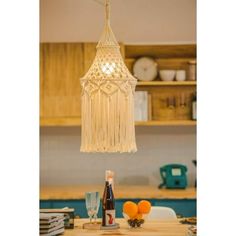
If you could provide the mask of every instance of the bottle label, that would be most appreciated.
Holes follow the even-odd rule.
[[[115,225],[115,210],[106,210],[105,213],[105,222],[106,226],[111,226]]]

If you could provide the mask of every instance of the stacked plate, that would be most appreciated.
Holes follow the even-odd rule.
[[[197,226],[195,225],[191,225],[188,229],[188,236],[196,236],[197,234]]]
[[[60,213],[40,213],[40,236],[51,236],[58,235],[64,233],[64,214]]]
[[[195,217],[188,217],[186,218],[182,218],[180,219],[180,223],[190,225],[188,228],[188,236],[193,236],[197,235],[197,218]]]

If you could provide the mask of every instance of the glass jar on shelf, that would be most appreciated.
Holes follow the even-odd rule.
[[[177,95],[176,100],[177,102],[176,107],[176,119],[179,120],[189,120],[190,118],[191,108],[190,110],[189,98],[188,94],[184,93],[180,93],[182,94]]]
[[[196,79],[196,60],[192,60],[188,62],[188,80],[191,81],[195,81]]]
[[[176,100],[174,96],[169,96],[168,98],[167,96],[166,103],[166,107],[165,112],[166,120],[175,120],[176,104]]]

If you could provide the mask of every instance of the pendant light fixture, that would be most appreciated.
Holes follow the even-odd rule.
[[[85,76],[81,78],[82,94],[82,119],[81,152],[137,152],[135,137],[134,116],[134,93],[137,80],[131,75],[124,62],[120,52],[120,48],[111,29],[110,22],[110,0],[105,0],[105,25],[104,30],[96,48],[96,56],[91,66]]]

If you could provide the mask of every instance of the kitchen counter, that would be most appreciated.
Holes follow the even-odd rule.
[[[125,201],[131,200],[137,203],[140,199],[146,199],[150,201],[153,206],[163,206],[170,207],[175,210],[176,213],[185,217],[189,217],[196,216],[196,188],[189,188],[181,190],[159,189],[155,186],[148,186],[126,185],[115,185],[114,189],[114,193],[116,201],[116,207],[117,217],[122,217],[122,208]],[[74,213],[82,218],[87,218],[87,211],[85,205],[85,192],[94,191],[99,191],[101,198],[103,194],[104,186],[100,185],[77,185],[75,186],[41,186],[40,191],[40,208],[59,208],[68,207],[76,209]],[[99,212],[101,218],[101,208]]]
[[[116,199],[196,199],[196,188],[189,188],[181,190],[159,189],[155,186],[147,186],[125,185],[115,185],[114,192]],[[85,192],[94,191],[99,191],[101,197],[105,186],[99,185],[77,185],[75,186],[41,186],[40,191],[40,200],[63,200],[68,199],[73,200],[84,199]]]
[[[167,221],[153,220],[149,220],[143,224],[142,228],[140,228],[130,229],[124,219],[116,219],[116,222],[120,224],[120,229],[112,230],[88,230],[82,229],[83,222],[84,223],[90,221],[87,219],[76,219],[75,222],[75,228],[71,230],[65,230],[64,236],[75,236],[79,235],[83,236],[102,235],[119,235],[136,236],[140,235],[141,236],[176,236],[187,236],[188,228],[188,227],[189,226],[180,224],[177,220]]]

